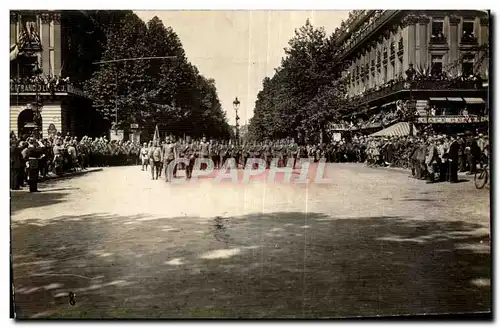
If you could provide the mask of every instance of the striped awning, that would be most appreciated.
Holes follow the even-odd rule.
[[[443,97],[433,97],[428,99],[431,101],[447,101],[447,98]]]
[[[18,44],[13,44],[15,45],[11,45],[10,50],[10,61],[12,61],[16,59],[19,53],[19,49],[17,45]]]
[[[468,104],[483,104],[486,102],[481,98],[464,98],[465,102]]]
[[[459,97],[447,97],[447,100],[450,101],[458,102],[462,102],[464,101],[463,98]]]
[[[374,133],[369,136],[372,136],[376,137],[391,136],[406,136],[410,135],[410,123],[406,122],[399,122],[395,124],[390,126],[389,127],[382,130]],[[413,134],[417,134],[417,130],[415,126],[413,126]]]

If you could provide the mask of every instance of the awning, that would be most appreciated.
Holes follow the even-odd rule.
[[[458,102],[462,102],[464,101],[463,98],[459,97],[447,97],[447,100],[450,101]]]
[[[468,104],[483,104],[486,102],[481,98],[464,98],[465,102]]]
[[[392,102],[387,103],[381,106],[383,108],[391,105],[396,103],[396,101],[392,101]]]
[[[376,137],[387,136],[406,136],[410,135],[410,123],[406,122],[399,122],[382,130],[374,133],[369,136],[372,136]],[[414,125],[413,128],[413,134],[415,135],[418,131]]]
[[[443,97],[432,97],[434,98],[429,98],[430,101],[447,101],[447,98]]]

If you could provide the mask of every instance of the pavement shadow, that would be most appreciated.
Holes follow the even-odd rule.
[[[41,190],[37,193],[31,193],[27,191],[11,191],[10,204],[10,211],[11,215],[21,210],[28,208],[35,208],[53,205],[65,201],[65,197],[69,194],[70,190],[64,190],[64,188],[58,188],[60,189],[46,190]],[[64,191],[66,192],[54,192],[57,191]]]
[[[118,216],[99,213],[23,221],[12,226],[13,264],[16,311],[19,318],[53,317],[64,318],[306,318],[477,312],[491,310],[491,262],[487,227],[465,221],[445,221],[417,220],[397,216],[367,217],[338,217],[316,213],[279,212],[275,213],[256,213],[242,216],[206,218],[192,217],[165,218],[139,214],[134,216]],[[76,305],[69,305],[68,292],[76,293]]]

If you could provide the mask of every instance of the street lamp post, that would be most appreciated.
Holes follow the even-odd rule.
[[[236,140],[238,146],[239,144],[239,123],[240,117],[238,116],[238,112],[240,104],[240,102],[237,97],[236,97],[234,101],[233,102],[233,106],[235,110],[236,114],[235,120],[236,122]]]

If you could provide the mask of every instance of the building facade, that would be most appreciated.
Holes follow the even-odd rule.
[[[358,10],[351,13],[350,18],[335,31],[336,44],[338,48],[335,64],[342,65],[342,75],[349,103],[352,108],[346,116],[346,122],[358,129],[379,129],[396,120],[404,110],[404,103],[410,99],[416,108],[415,123],[438,124],[465,124],[484,121],[488,102],[489,12],[470,10],[420,10],[416,11],[402,10]],[[408,74],[413,75],[409,84]]]
[[[20,138],[34,133],[45,137],[58,132],[63,134],[82,135],[91,127],[98,115],[93,111],[90,101],[84,95],[79,81],[72,81],[64,72],[71,60],[75,61],[68,48],[68,39],[71,35],[71,28],[65,25],[65,16],[69,15],[74,16],[79,14],[74,12],[56,11],[11,11],[10,16],[10,128]]]

